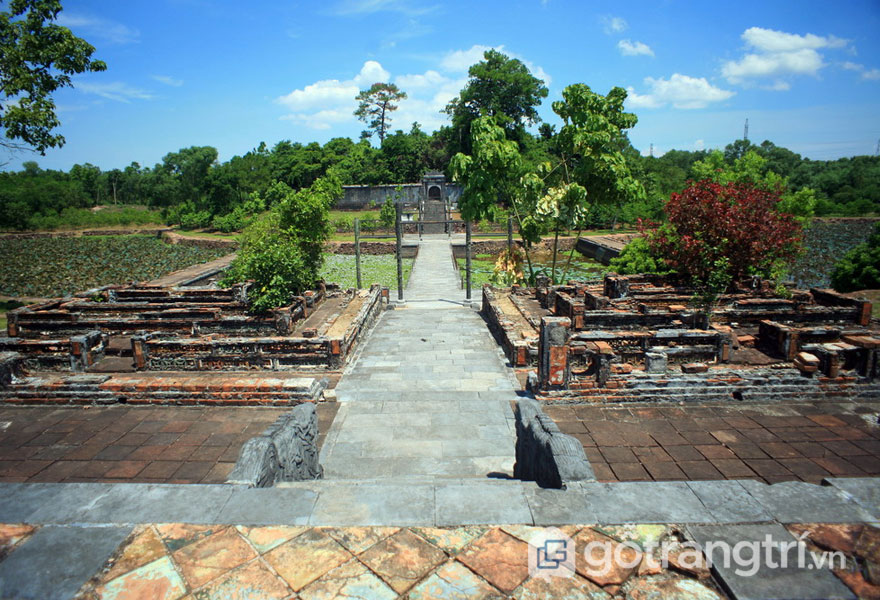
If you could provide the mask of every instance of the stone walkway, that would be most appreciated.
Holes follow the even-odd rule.
[[[394,479],[510,477],[513,468],[515,435],[510,401],[516,398],[514,381],[483,321],[469,306],[462,306],[463,296],[453,264],[447,236],[424,236],[405,295],[405,305],[386,312],[335,389],[340,407],[321,454],[326,479]]]

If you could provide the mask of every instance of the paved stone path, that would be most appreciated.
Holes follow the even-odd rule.
[[[515,398],[514,381],[482,319],[468,306],[463,306],[464,294],[459,285],[447,236],[424,236],[405,295],[405,305],[386,312],[364,345],[360,354],[336,387],[336,396],[341,405],[321,453],[326,479],[451,478],[505,477],[512,475],[515,436],[510,401]]]

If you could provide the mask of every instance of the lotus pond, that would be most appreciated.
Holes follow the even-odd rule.
[[[212,260],[227,254],[228,250],[165,244],[155,236],[97,236],[38,238],[0,238],[0,294],[12,296],[43,297],[60,297],[104,285],[150,280],[192,265]]]

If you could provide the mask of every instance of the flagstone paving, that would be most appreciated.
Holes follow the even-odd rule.
[[[478,478],[511,476],[514,462],[514,428],[510,401],[516,398],[515,382],[483,320],[470,306],[463,306],[464,294],[459,285],[447,236],[424,236],[405,295],[405,305],[386,312],[370,334],[355,361],[343,375],[335,390],[340,407],[321,454],[326,479]]]
[[[705,569],[632,568],[623,576],[609,579],[583,561],[575,562],[576,571],[546,580],[529,576],[529,542],[545,531],[541,528],[522,526],[497,527],[421,528],[251,528],[227,526],[206,527],[178,524],[138,526],[99,572],[82,587],[76,597],[81,600],[175,599],[316,598],[588,598],[596,600],[618,597],[647,598],[642,590],[687,590],[687,594],[655,596],[661,598],[726,599]],[[602,538],[613,552],[624,539],[606,536],[589,527],[571,526],[565,532],[572,537]],[[680,528],[673,526],[656,529],[654,539],[682,534]],[[651,556],[629,549],[637,564],[654,564]],[[622,533],[636,528],[619,528]]]

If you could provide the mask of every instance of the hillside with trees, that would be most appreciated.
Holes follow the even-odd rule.
[[[415,122],[407,129],[387,130],[395,104],[405,97],[405,90],[378,83],[358,95],[368,129],[359,141],[335,137],[324,144],[282,140],[270,147],[263,141],[246,154],[221,162],[215,147],[195,146],[170,152],[151,167],[133,162],[123,169],[103,170],[94,164],[76,164],[67,172],[41,169],[36,161],[25,162],[20,172],[0,172],[0,230],[20,230],[163,222],[188,228],[212,228],[224,231],[242,230],[257,214],[272,207],[277,199],[271,190],[277,182],[295,190],[307,189],[331,170],[342,185],[414,182],[428,170],[440,170],[453,177],[452,156],[472,153],[472,124],[482,117],[489,117],[515,147],[525,172],[536,172],[542,164],[564,164],[566,129],[542,122],[536,110],[548,93],[543,81],[533,76],[522,62],[491,49],[480,62],[471,67],[465,88],[445,107],[452,123],[429,135]],[[640,155],[622,132],[602,152],[620,162],[610,170],[628,174],[642,189],[637,193],[608,195],[607,177],[582,182],[594,199],[614,197],[613,201],[590,202],[580,225],[591,228],[662,219],[663,207],[671,195],[687,188],[689,181],[712,179],[719,183],[748,182],[767,189],[779,189],[789,211],[800,216],[860,216],[880,214],[880,156],[859,156],[831,161],[813,161],[767,140],[758,145],[738,139],[721,150],[672,150],[658,157]],[[114,210],[97,212],[88,209],[111,205]],[[380,138],[376,147],[368,139],[374,132]],[[627,93],[621,90],[615,101],[623,102]],[[720,182],[719,172],[729,179]]]

